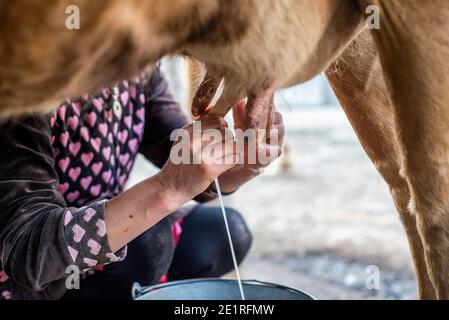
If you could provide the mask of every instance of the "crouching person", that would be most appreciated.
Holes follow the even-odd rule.
[[[247,165],[226,161],[217,161],[211,164],[174,164],[169,157],[173,142],[169,139],[173,130],[181,128],[188,131],[193,129],[169,92],[167,82],[158,68],[154,72],[103,90],[99,93],[64,102],[52,115],[34,114],[15,119],[3,120],[0,126],[0,299],[130,299],[132,283],[137,282],[146,285],[175,280],[206,277],[219,277],[233,269],[227,238],[219,208],[196,204],[184,205],[193,199],[202,204],[217,197],[212,181],[218,177],[224,193],[232,193],[244,183],[258,175],[262,166],[258,164]],[[251,245],[251,234],[242,216],[236,210],[228,209],[233,240],[239,263],[244,259]],[[138,152],[162,169],[158,173],[129,189],[124,188]],[[206,115],[200,119],[203,130],[213,128],[222,131],[227,127],[225,121],[218,116]],[[236,156],[235,141],[226,134],[218,144],[229,147],[220,157],[227,158]],[[240,104],[236,113],[236,123],[242,120],[244,105]],[[78,287],[71,277],[77,269],[82,273]],[[192,155],[202,151],[196,149],[197,142],[192,139],[189,146]],[[282,128],[282,121],[279,116],[275,125]],[[271,146],[280,149],[281,145]]]

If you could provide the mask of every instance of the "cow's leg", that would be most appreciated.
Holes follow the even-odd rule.
[[[375,5],[381,9],[381,29],[372,31],[379,53],[389,91],[393,102],[397,129],[403,156],[403,165],[412,196],[411,210],[416,213],[418,229],[423,243],[427,267],[438,298],[449,299],[449,122],[449,32],[449,3],[445,0],[420,1],[382,0],[359,0],[363,6]]]
[[[406,180],[401,174],[401,161],[399,141],[395,129],[393,107],[386,88],[378,55],[374,42],[369,32],[365,31],[348,47],[335,63],[327,70],[326,74],[354,129],[368,155],[389,186],[406,232],[415,266],[421,298],[426,299],[435,298],[435,292],[429,277],[424,257],[424,252],[421,239],[417,229],[415,216],[409,211],[410,191]]]

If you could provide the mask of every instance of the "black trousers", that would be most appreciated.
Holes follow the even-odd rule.
[[[232,258],[221,211],[219,207],[198,206],[185,218],[182,227],[183,231],[178,246],[174,250],[171,228],[169,220],[165,219],[155,226],[128,244],[128,253],[125,260],[105,266],[104,271],[98,271],[82,280],[81,281],[79,290],[71,290],[62,298],[68,300],[115,299],[131,299],[131,290],[133,283],[137,282],[143,286],[158,284],[162,276],[168,272],[169,281],[197,278],[219,277],[233,270]],[[232,238],[238,262],[241,263],[249,251],[252,241],[252,236],[242,216],[236,211],[232,209],[227,209]]]

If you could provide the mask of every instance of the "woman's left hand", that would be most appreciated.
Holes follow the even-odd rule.
[[[273,120],[270,127],[270,135],[271,139],[257,139],[254,145],[256,148],[256,158],[252,157],[252,162],[251,157],[248,153],[250,152],[247,143],[240,153],[240,159],[244,160],[242,164],[238,164],[234,167],[221,175],[219,178],[221,190],[225,193],[231,193],[235,191],[242,185],[261,174],[265,168],[275,160],[281,156],[285,135],[285,130],[282,115],[273,107]],[[245,114],[246,102],[240,102],[233,108],[234,123],[235,129],[245,131]]]

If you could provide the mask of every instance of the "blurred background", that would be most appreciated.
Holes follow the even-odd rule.
[[[320,299],[417,299],[417,291],[413,268],[406,239],[387,187],[364,152],[323,75],[305,84],[279,92],[276,98],[276,105],[283,115],[287,131],[284,156],[275,163],[259,178],[246,185],[234,195],[225,198],[226,205],[240,211],[245,217],[255,238],[252,251],[241,267],[242,278],[278,283],[303,290]],[[181,59],[172,58],[162,61],[162,68],[169,79],[173,93],[182,105],[187,105],[186,67]],[[129,184],[132,185],[153,174],[156,169],[140,156],[136,163]],[[374,290],[365,284],[372,279],[373,271],[378,271],[379,287]]]

